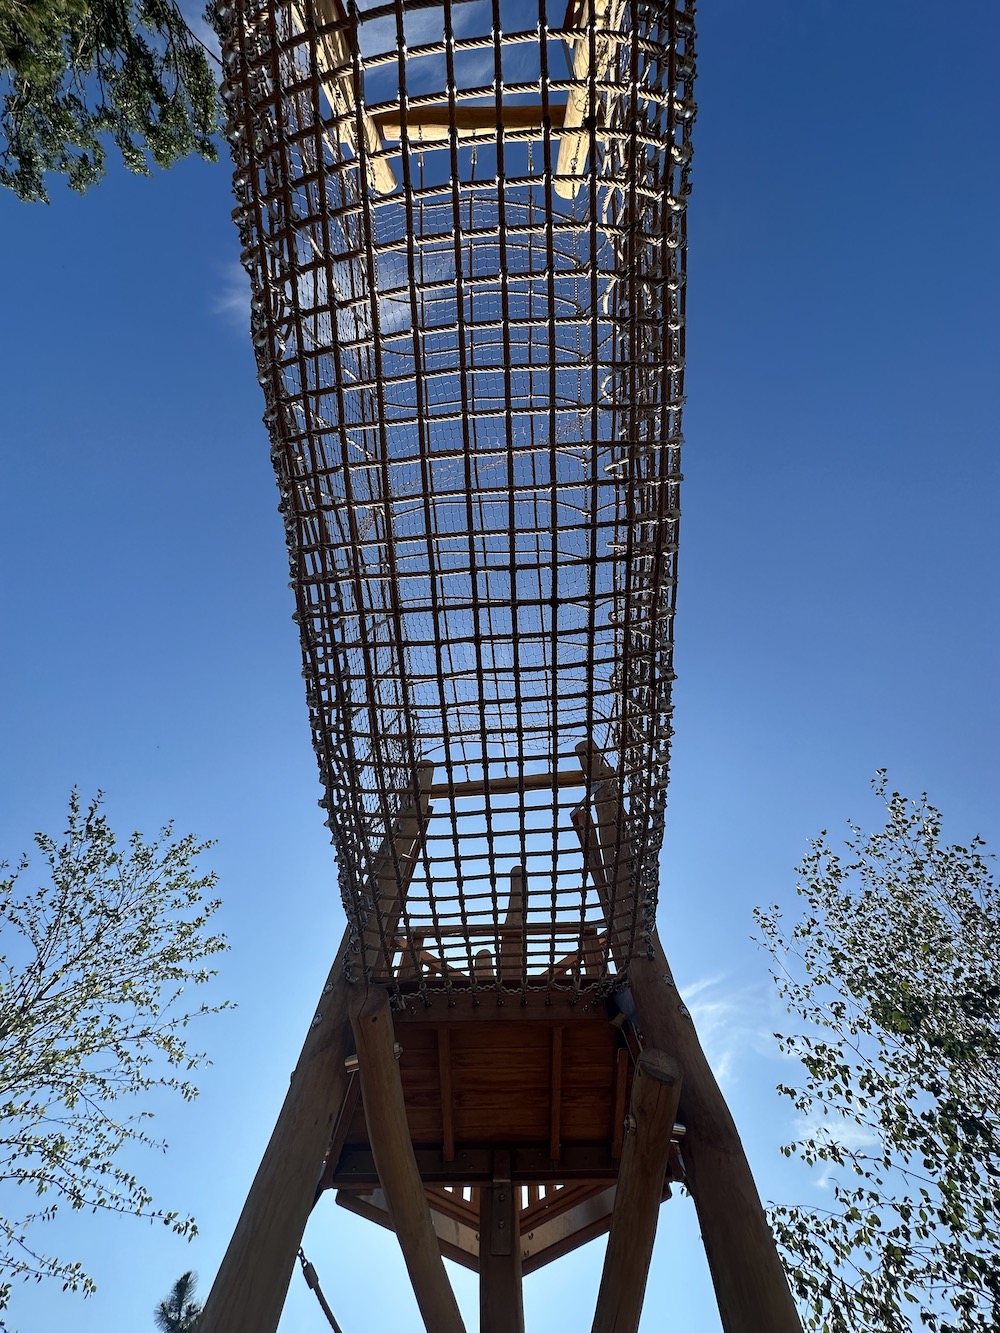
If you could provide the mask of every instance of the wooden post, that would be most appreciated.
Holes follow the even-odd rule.
[[[358,1066],[371,1149],[394,1230],[402,1252],[427,1333],[465,1333],[463,1321],[444,1265],[409,1133],[402,1087],[394,1050],[394,1033],[387,992],[377,988],[358,994],[351,1002],[351,1019],[357,1047]]]
[[[632,1089],[631,1115],[625,1140],[609,1238],[592,1333],[637,1333],[658,1218],[671,1139],[681,1088],[681,1071],[676,1061],[649,1047],[638,1057]]]
[[[656,933],[651,940],[653,958],[636,958],[629,967],[629,981],[645,1046],[670,1051],[685,1073],[679,1115],[686,1128],[683,1151],[689,1190],[694,1200],[725,1333],[801,1333],[801,1325],[735,1123],[700,1044],[689,1012],[682,1002]]]
[[[348,1016],[348,986],[344,973],[345,937],[322,994],[319,1007],[304,1044],[274,1130],[199,1322],[200,1333],[273,1333],[277,1328],[294,1264],[339,1113],[351,1080],[343,1064],[353,1044]]]
[[[525,937],[524,932],[526,888],[524,867],[519,865],[511,869],[508,907],[499,944],[499,976],[503,981],[516,983],[522,980],[525,969]]]
[[[520,1188],[511,1182],[510,1152],[499,1150],[494,1153],[494,1178],[492,1186],[483,1186],[480,1191],[480,1235],[479,1258],[480,1282],[480,1333],[524,1333],[521,1249],[518,1200]]]

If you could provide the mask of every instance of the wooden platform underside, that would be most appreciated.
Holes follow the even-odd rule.
[[[549,1003],[545,994],[529,994],[523,1003],[474,1003],[459,993],[450,1006],[419,1007],[394,1016],[408,1129],[443,1255],[478,1270],[481,1190],[492,1187],[500,1160],[515,1189],[524,1273],[529,1273],[609,1230],[639,1042],[619,1014],[604,1007]],[[345,1101],[320,1188],[336,1188],[338,1204],[383,1226],[391,1226],[372,1151],[358,1079],[354,1079]],[[663,1199],[683,1173],[679,1150],[675,1144],[663,1188]]]

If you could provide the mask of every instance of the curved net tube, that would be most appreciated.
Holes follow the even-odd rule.
[[[693,64],[691,5],[658,0],[550,0],[403,0],[341,8],[339,0],[277,0],[273,7],[237,6],[224,52],[240,233],[253,288],[253,333],[287,532],[313,733],[358,968],[404,992],[606,988],[622,976],[652,925],[667,776],[684,346],[683,303]]]

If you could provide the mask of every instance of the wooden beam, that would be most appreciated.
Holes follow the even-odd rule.
[[[550,1131],[549,1135],[550,1155],[553,1162],[557,1162],[561,1156],[562,1047],[563,1030],[561,1026],[552,1028],[551,1039],[550,1108]]]
[[[561,137],[553,187],[558,195],[572,199],[580,190],[591,146],[597,142],[596,122],[602,82],[606,77],[616,57],[619,42],[614,37],[621,26],[623,6],[619,0],[580,0],[579,12],[573,23],[585,31],[572,42],[571,74],[575,82],[569,91],[564,116],[564,131]],[[594,34],[592,47],[591,28]]]
[[[398,816],[391,836],[382,847],[372,872],[371,891],[374,907],[363,932],[364,962],[367,966],[375,958],[374,971],[376,978],[387,979],[388,975],[385,953],[394,954],[397,931],[407,892],[418,862],[428,821],[432,812],[427,798],[434,770],[433,763],[419,762],[415,774],[416,789]]]
[[[450,1028],[440,1026],[436,1031],[442,1116],[442,1154],[444,1162],[452,1162],[455,1158],[454,1102],[450,1042]]]
[[[486,106],[457,103],[453,109],[447,105],[425,105],[408,108],[406,119],[407,140],[412,145],[445,144],[450,142],[453,130],[459,141],[474,139],[487,142],[497,138],[498,112],[496,105]],[[536,137],[541,137],[544,121],[542,105],[504,104],[498,116],[505,134],[535,132]],[[382,138],[391,141],[400,141],[402,137],[402,119],[398,110],[377,115],[375,122]],[[565,106],[549,103],[548,114],[550,126],[555,132],[562,128]]]
[[[494,1178],[491,1187],[481,1189],[480,1240],[479,1268],[480,1272],[480,1333],[524,1333],[519,1206],[520,1189],[511,1183],[511,1153],[498,1149],[494,1154]]]
[[[629,1127],[626,1134],[610,1232],[592,1333],[637,1333],[655,1234],[673,1128],[681,1089],[681,1071],[676,1061],[657,1050],[648,1048],[639,1056],[633,1081]]]
[[[394,1033],[387,992],[378,988],[357,994],[351,1001],[350,1014],[357,1047],[362,1094],[373,1157],[392,1221],[427,1333],[465,1333],[464,1324],[442,1260],[408,1129],[400,1075],[394,1052]]]
[[[550,1156],[550,1146],[547,1140],[543,1142],[514,1145],[512,1158],[515,1184],[585,1182],[611,1183],[618,1178],[619,1164],[611,1159],[609,1141],[581,1143],[563,1141],[560,1162],[553,1163]],[[439,1148],[415,1147],[414,1154],[424,1185],[470,1186],[488,1183],[492,1178],[492,1149],[481,1147],[465,1147],[458,1141],[455,1162],[446,1163]],[[332,1183],[335,1189],[369,1191],[380,1184],[379,1174],[371,1147],[348,1143],[343,1151]]]
[[[348,989],[343,964],[348,944],[346,935],[324,988],[270,1140],[199,1321],[200,1333],[275,1333],[305,1226],[316,1196],[316,1188],[350,1082],[343,1062],[354,1046],[348,1019]]]
[[[453,797],[457,799],[485,795],[487,791],[491,795],[514,794],[524,791],[548,790],[553,788],[578,787],[586,785],[586,778],[582,769],[566,769],[548,773],[532,773],[455,782],[441,782],[431,785],[428,793],[431,798]]]
[[[527,1276],[609,1230],[616,1188],[612,1184],[580,1198],[570,1187],[559,1192],[561,1197],[569,1192],[574,1196],[565,1209],[553,1210],[552,1215],[531,1221],[528,1231],[521,1230],[522,1276]],[[428,1196],[433,1224],[444,1256],[478,1273],[480,1248],[479,1240],[480,1224],[478,1213],[473,1221],[439,1210],[433,1193]],[[340,1190],[334,1198],[339,1206],[392,1230],[382,1190],[375,1189],[368,1193]],[[664,1185],[663,1200],[670,1198],[670,1186]]]
[[[787,1279],[765,1216],[736,1126],[702,1048],[689,1013],[678,992],[657,934],[651,940],[653,958],[636,958],[629,966],[629,980],[641,1033],[647,1046],[671,1050],[685,1073],[679,1114],[686,1127],[683,1149],[687,1185],[695,1204],[725,1333],[801,1333],[801,1325],[789,1289]]]
[[[413,1008],[400,1011],[396,1016],[397,1031],[407,1024],[495,1023],[498,1018],[521,1022],[535,1022],[547,1025],[575,1022],[604,1022],[603,1012],[575,1001],[577,997],[570,992],[554,991],[550,996],[543,990],[513,994],[505,994],[484,989],[483,980],[493,983],[492,954],[484,949],[483,973],[478,979],[477,988],[473,992],[470,980],[454,970],[448,970],[455,983],[447,995],[429,993],[427,997],[414,997]]]
[[[499,974],[502,981],[517,982],[521,980],[526,961],[525,911],[526,897],[526,879],[524,867],[519,865],[511,869],[508,908],[503,924],[499,952]]]
[[[348,144],[359,157],[358,130],[359,118],[354,86],[353,51],[348,39],[348,18],[340,0],[312,0],[312,9],[322,30],[316,33],[317,57],[323,88],[337,122],[341,142]],[[370,183],[379,194],[391,194],[397,187],[397,178],[384,153],[382,138],[375,121],[363,108],[360,115],[360,125]],[[293,0],[292,10],[297,26],[308,35],[311,26],[307,21],[307,0]]]

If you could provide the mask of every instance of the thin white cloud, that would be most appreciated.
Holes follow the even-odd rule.
[[[733,1081],[738,1075],[737,1067],[740,1057],[749,1052],[756,1054],[772,1054],[774,1050],[766,993],[760,985],[731,988],[724,974],[702,978],[682,986],[680,992],[691,1013],[694,1024],[711,1065],[720,1081]]]
[[[212,303],[212,312],[245,335],[249,327],[250,313],[250,289],[248,277],[241,265],[234,261],[225,266],[221,276],[220,284]]]

